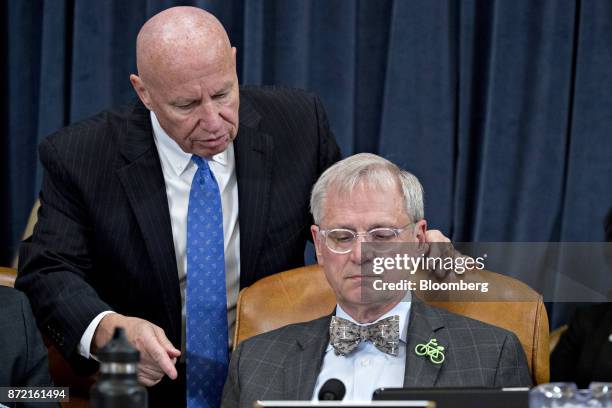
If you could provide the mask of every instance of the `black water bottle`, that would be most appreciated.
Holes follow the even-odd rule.
[[[97,356],[100,362],[100,378],[92,387],[90,391],[90,408],[148,408],[148,402],[147,389],[137,382],[137,366],[140,356],[138,351],[128,341],[123,328],[116,328],[112,340],[99,350]]]

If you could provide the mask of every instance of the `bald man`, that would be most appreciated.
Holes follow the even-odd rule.
[[[225,375],[238,290],[267,275],[303,265],[303,254],[311,223],[308,207],[310,189],[321,173],[339,158],[339,150],[331,134],[323,107],[316,97],[301,91],[276,88],[239,88],[236,72],[236,49],[231,47],[227,34],[215,17],[199,8],[179,7],[166,10],[148,20],[137,37],[138,74],[129,77],[139,99],[128,105],[102,113],[61,130],[45,139],[38,148],[44,172],[38,223],[33,234],[21,247],[19,276],[16,285],[28,295],[40,327],[75,368],[85,373],[95,370],[94,358],[97,350],[109,340],[115,327],[125,327],[129,339],[141,352],[138,379],[149,388],[150,406],[218,406]]]

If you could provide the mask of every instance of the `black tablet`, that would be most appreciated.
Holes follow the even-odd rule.
[[[390,408],[401,407],[424,408],[436,408],[435,402],[427,401],[416,401],[384,401],[362,402],[323,401],[319,401],[315,402],[311,401],[257,401],[254,405],[255,408],[294,408],[327,407],[358,408],[370,407],[377,408]]]
[[[529,388],[525,387],[519,388],[427,388],[423,389],[415,388],[382,388],[375,391],[373,396],[373,400],[378,401],[401,401],[424,400],[432,401],[436,403],[436,408],[470,408],[474,407],[519,408],[523,407],[528,408],[529,402]]]

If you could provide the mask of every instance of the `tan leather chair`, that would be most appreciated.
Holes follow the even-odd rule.
[[[322,268],[317,265],[313,265],[284,272],[267,277],[242,290],[238,298],[236,329],[234,339],[234,346],[250,337],[293,323],[308,321],[331,313],[335,305],[335,297],[325,278]],[[506,276],[487,271],[471,271],[462,276],[466,279],[490,282],[490,291],[482,294],[482,301],[425,301],[436,306],[510,330],[517,335],[525,351],[533,380],[537,384],[549,382],[549,359],[548,320],[545,308],[540,295],[522,282]]]
[[[549,348],[551,355],[554,350],[558,344],[561,336],[568,329],[568,325],[562,325],[556,329],[551,331],[549,337]]]
[[[4,267],[0,267],[0,286],[14,287],[14,283],[17,275],[17,273],[16,269]]]
[[[31,210],[27,223],[26,227],[22,236],[23,241],[24,240],[32,235],[35,226],[37,222],[37,218],[38,210],[40,206],[40,201],[36,200]],[[16,269],[18,268],[18,253],[16,253],[14,257],[13,262],[11,266]]]
[[[47,339],[43,339],[48,349],[49,367],[50,374],[55,386],[70,387],[70,401],[62,404],[63,408],[87,408],[89,405],[88,401],[89,389],[94,381],[94,377],[84,378],[76,375],[70,366],[55,347]],[[14,287],[14,283],[18,272],[12,268],[0,267],[0,285]]]

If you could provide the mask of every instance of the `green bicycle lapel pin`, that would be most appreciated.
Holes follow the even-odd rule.
[[[445,348],[437,343],[437,339],[431,338],[428,343],[424,344],[418,344],[415,348],[415,353],[419,356],[428,356],[430,361],[434,364],[442,364],[445,358],[443,352]]]

